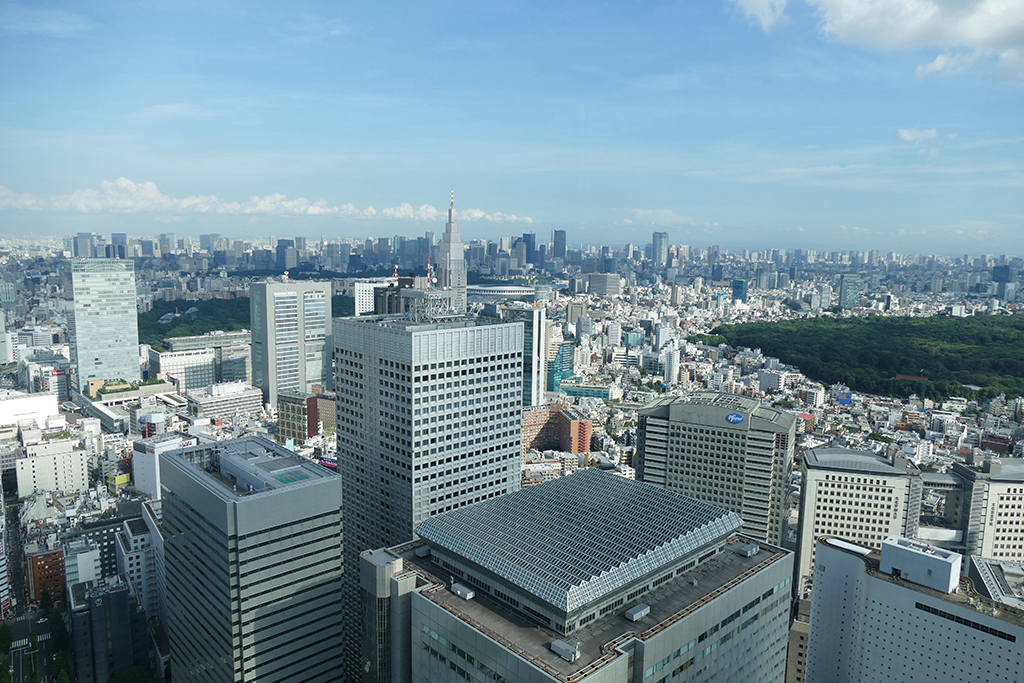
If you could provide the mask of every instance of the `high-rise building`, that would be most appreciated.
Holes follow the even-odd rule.
[[[460,315],[466,313],[467,303],[467,275],[464,249],[455,219],[453,195],[451,206],[448,211],[448,218],[440,245],[438,263],[440,270],[439,284],[444,288],[449,289],[451,293],[450,305],[455,314]]]
[[[520,489],[521,477],[521,432],[523,352],[523,322],[474,321],[442,309],[442,316],[432,320],[416,306],[409,317],[353,317],[334,320],[336,384],[338,388],[336,427],[338,470],[344,481],[347,562],[356,567],[360,551],[409,541],[417,525],[429,517]],[[348,633],[347,652],[357,652],[359,635],[354,629]],[[351,574],[347,594],[354,609],[356,574]],[[420,292],[425,296],[441,293]]]
[[[881,551],[827,536],[818,543],[815,562],[805,681],[841,681],[851,683],[885,681],[947,683],[966,681],[1019,681],[1024,657],[1024,613],[1018,604],[1013,606],[990,600],[971,583],[961,580],[962,555],[895,536],[884,541]]]
[[[525,263],[535,263],[536,261],[537,248],[536,241],[536,233],[524,233],[522,236],[522,243],[524,246],[526,259]],[[524,265],[524,262],[520,261],[520,268]]]
[[[339,469],[344,476],[351,517],[346,519],[347,544],[354,552],[410,540],[416,525],[433,515],[518,489],[520,478],[523,341],[523,323],[517,322],[487,324],[462,318],[420,323],[408,318],[375,317],[337,318],[334,331],[338,397],[337,420]]]
[[[732,281],[732,301],[741,301],[745,304],[747,302],[748,292],[748,284],[746,280],[737,279]]]
[[[146,625],[146,613],[132,586],[121,577],[77,583],[68,587],[69,609],[71,620],[71,633],[74,651],[76,681],[83,683],[99,683],[113,680],[126,669],[135,666],[149,669],[149,640]]]
[[[652,237],[652,258],[655,268],[663,269],[667,266],[669,253],[668,232],[653,232]]]
[[[98,259],[72,259],[69,270],[69,282],[66,290],[71,299],[68,314],[68,334],[77,387],[80,392],[87,392],[90,381],[117,379],[136,381],[140,379],[138,324],[136,302],[134,262],[130,260]]]
[[[558,392],[562,380],[573,378],[575,371],[575,342],[563,339],[560,326],[554,323],[549,323],[546,338],[547,345],[545,354],[546,374],[546,391],[551,392]],[[576,320],[586,320],[586,318],[580,318]]]
[[[342,480],[333,473],[261,437],[249,437],[182,449],[161,455],[163,525],[168,623],[173,680],[209,683],[245,681],[337,681],[340,668],[342,623],[349,618],[342,609]]]
[[[812,575],[816,539],[825,536],[832,536],[873,548],[880,548],[883,540],[893,535],[915,538],[917,534],[923,487],[920,470],[899,453],[890,460],[871,452],[837,448],[821,448],[805,451],[803,457],[797,555],[798,596],[805,593]]]
[[[566,230],[554,230],[553,237],[553,248],[552,259],[565,259],[567,254],[566,241]]]
[[[542,306],[509,306],[502,309],[502,319],[509,321],[522,321],[524,325],[523,360],[523,406],[536,406],[543,404],[546,387],[546,335],[548,327],[546,316],[546,308]]]
[[[862,282],[860,276],[856,274],[842,274],[840,277],[839,300],[839,304],[841,308],[846,309],[857,307],[860,305]]]
[[[265,402],[276,406],[278,390],[312,391],[314,386],[331,387],[331,283],[306,281],[301,282],[267,282],[255,283],[250,286],[250,304],[252,324],[252,351],[253,385],[262,390]]]
[[[789,491],[795,439],[796,419],[794,414],[763,405],[756,399],[731,394],[699,393],[688,397],[670,396],[656,400],[640,410],[637,456],[637,478],[731,510],[743,519],[743,533],[776,545],[781,542],[789,509]]]
[[[6,618],[12,606],[12,593],[11,574],[8,553],[6,527],[6,515],[0,515],[0,618]],[[0,492],[0,504],[4,503],[4,496]]]
[[[782,681],[785,673],[786,625],[790,605],[791,553],[738,536],[739,517],[718,507],[589,468],[566,477],[427,520],[416,529],[420,542],[362,553],[360,569],[364,632],[362,659],[365,681],[522,681],[527,683],[586,681]]]

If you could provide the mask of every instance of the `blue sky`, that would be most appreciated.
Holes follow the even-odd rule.
[[[1024,253],[1024,4],[1018,0],[719,0],[664,2],[154,2],[141,1],[8,3],[0,4],[0,234],[126,231],[132,235],[221,233],[236,238],[277,235],[377,236],[441,231],[451,186],[465,240],[566,228],[571,243],[647,243],[652,230],[668,230],[672,243],[737,248],[871,249],[947,253]]]

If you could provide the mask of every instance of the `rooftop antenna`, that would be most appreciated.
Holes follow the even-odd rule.
[[[451,192],[451,208],[454,208],[454,190],[452,187]]]

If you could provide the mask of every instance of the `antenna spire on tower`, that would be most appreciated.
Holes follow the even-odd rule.
[[[452,187],[451,192],[451,208],[455,207],[454,206],[454,190]]]

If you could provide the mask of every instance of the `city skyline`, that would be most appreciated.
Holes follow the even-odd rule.
[[[449,187],[455,186],[457,216],[467,240],[564,229],[594,241],[646,242],[652,231],[667,231],[672,244],[831,249],[930,250],[941,253],[1023,251],[1019,192],[1024,178],[1017,116],[1024,92],[1024,9],[983,3],[891,2],[866,12],[847,0],[774,1],[727,0],[695,6],[559,5],[482,8],[459,5],[343,8],[322,4],[135,7],[112,11],[104,4],[5,5],[0,21],[7,64],[0,132],[6,163],[0,166],[0,210],[7,234],[72,234],[82,231],[308,235],[415,234],[441,225]]]

